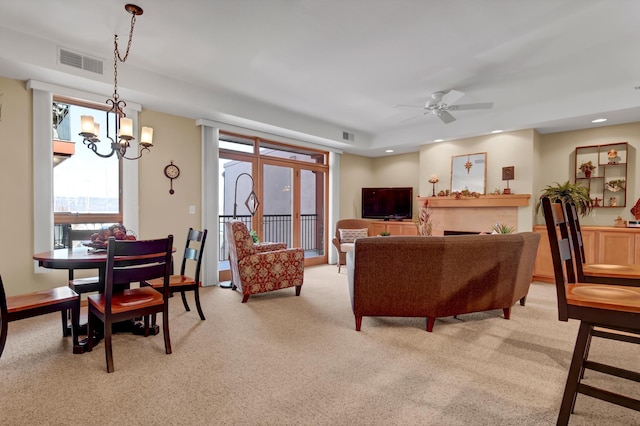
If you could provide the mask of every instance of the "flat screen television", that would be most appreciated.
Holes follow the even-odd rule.
[[[390,220],[394,220],[411,219],[412,217],[413,187],[382,187],[380,188],[362,188],[362,218]]]

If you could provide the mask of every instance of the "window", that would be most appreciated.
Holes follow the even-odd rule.
[[[54,151],[53,182],[54,222],[54,243],[57,248],[63,246],[66,226],[82,229],[95,229],[107,224],[122,223],[121,164],[115,155],[108,158],[99,157],[81,142],[80,125],[82,115],[91,115],[100,126],[102,134],[106,132],[108,121],[112,126],[115,121],[111,116],[107,121],[107,112],[98,108],[70,103],[58,98],[54,98],[53,107],[53,147]],[[98,152],[108,152],[108,142],[103,141],[98,147]],[[114,130],[110,129],[109,133],[114,135]]]

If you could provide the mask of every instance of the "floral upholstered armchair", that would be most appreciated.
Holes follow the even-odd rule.
[[[293,248],[287,249],[285,243],[267,243],[255,244],[246,226],[241,221],[230,221],[225,224],[233,288],[241,291],[243,295],[242,303],[246,302],[252,294],[262,293],[296,286],[296,296],[299,296],[303,282],[304,268],[304,252],[302,248]]]

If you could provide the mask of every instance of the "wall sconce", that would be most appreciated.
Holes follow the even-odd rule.
[[[234,201],[233,218],[236,219],[237,215],[237,190],[238,180],[244,175],[248,176],[251,180],[251,191],[246,200],[245,205],[249,211],[252,217],[254,216],[260,203],[254,190],[254,182],[253,177],[249,174],[245,172],[238,175],[235,182],[234,195]]]

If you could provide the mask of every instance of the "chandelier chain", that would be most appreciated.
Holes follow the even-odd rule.
[[[131,23],[130,28],[129,36],[126,51],[124,57],[121,57],[118,47],[118,34],[114,35],[114,92],[113,96],[115,101],[118,102],[119,98],[119,95],[117,91],[117,68],[118,60],[123,63],[127,60],[132,43],[132,39],[136,20],[136,15],[132,13]]]

